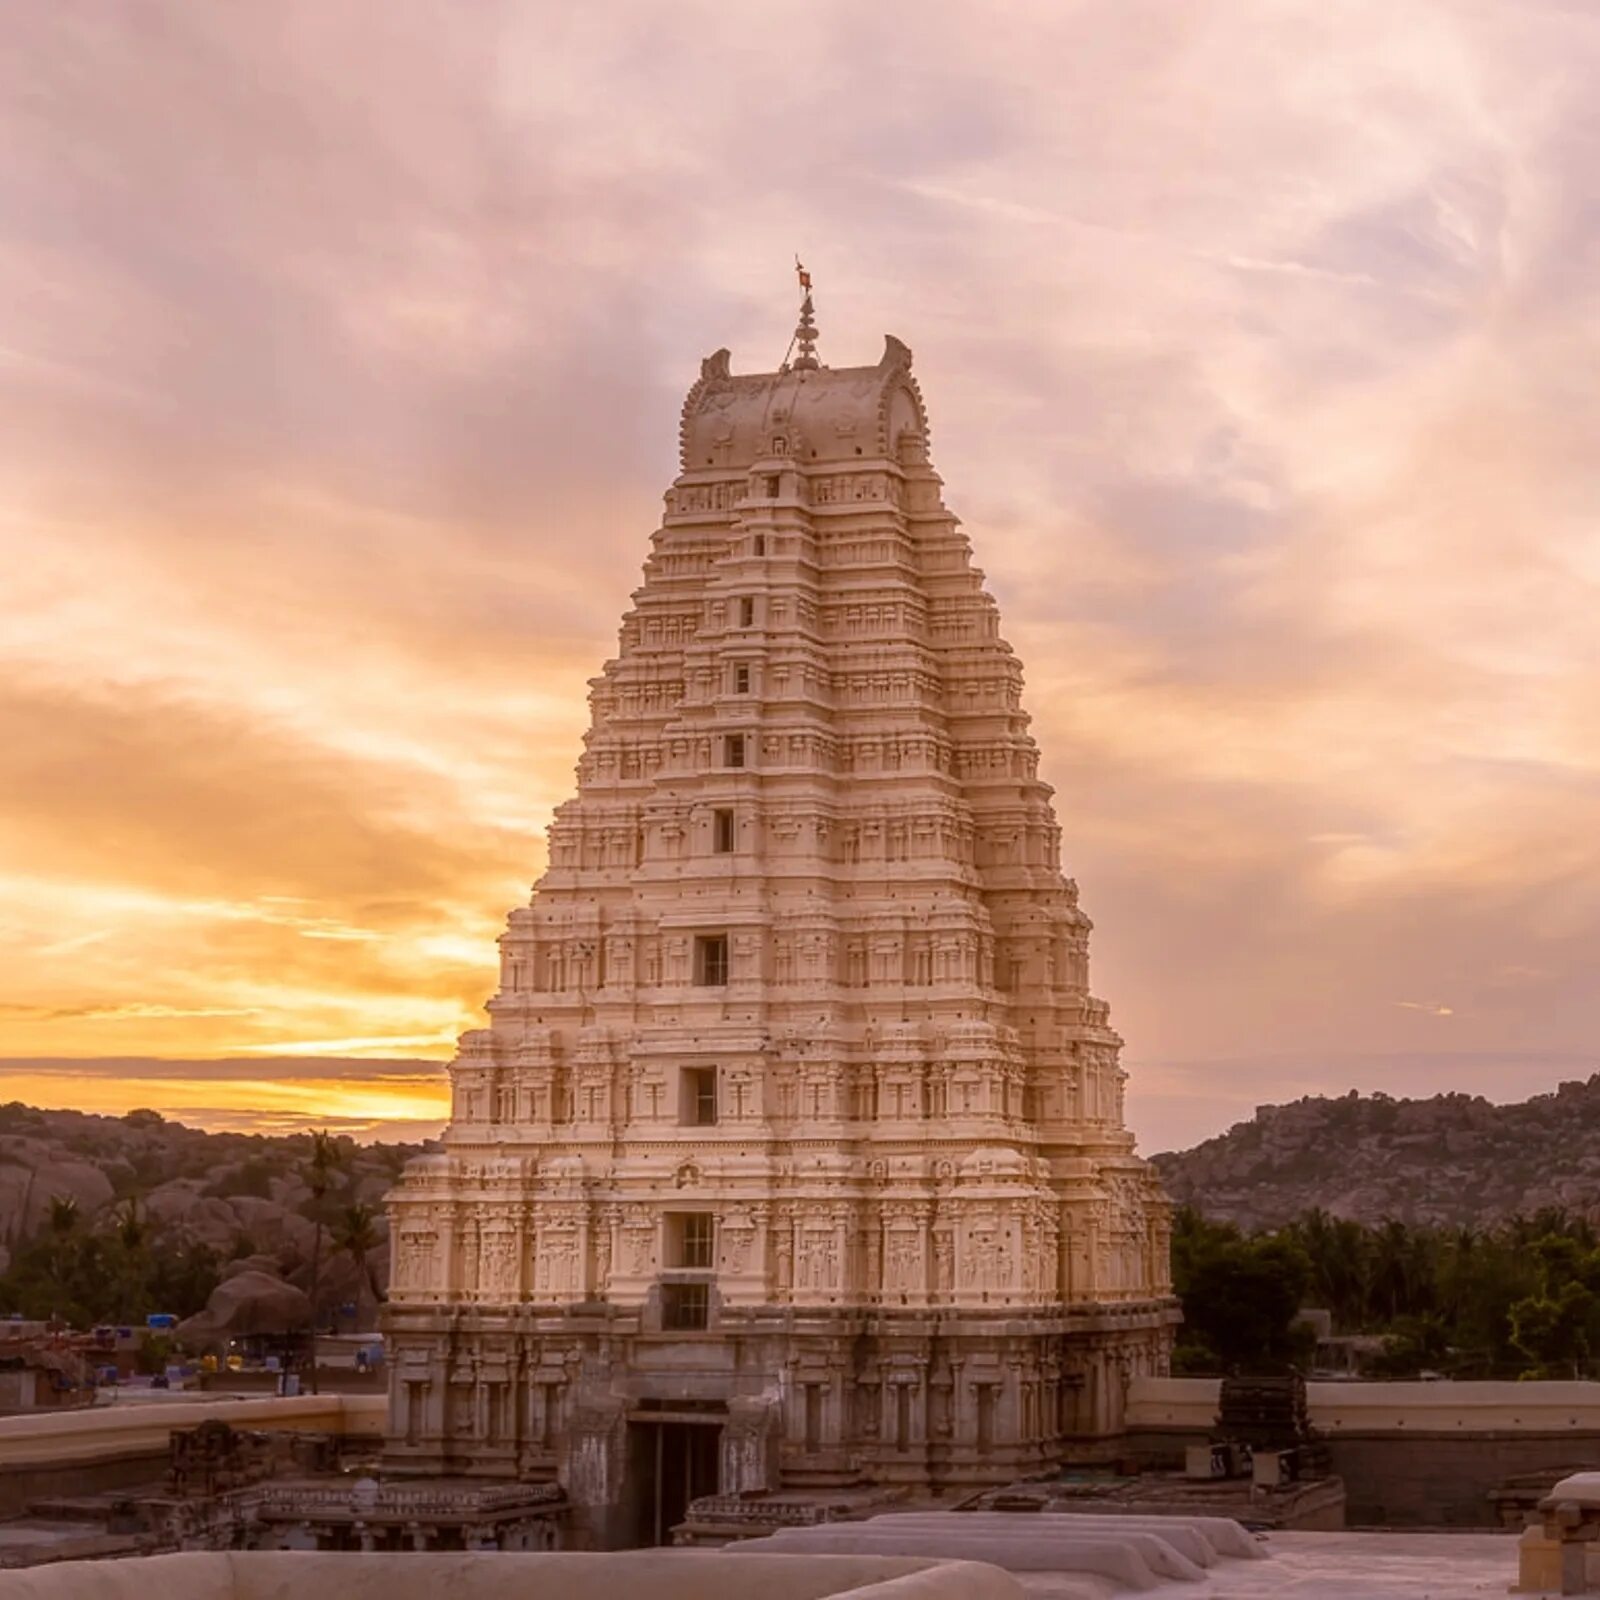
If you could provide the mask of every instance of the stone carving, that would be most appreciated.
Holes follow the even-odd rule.
[[[643,1217],[634,1217],[625,1226],[625,1259],[627,1272],[636,1277],[644,1276],[650,1269],[654,1248],[654,1229],[649,1220]]]
[[[749,1268],[756,1234],[755,1225],[748,1213],[734,1213],[723,1220],[721,1234],[724,1264],[730,1273],[741,1274]]]
[[[436,1230],[414,1227],[402,1230],[396,1250],[394,1275],[398,1283],[410,1287],[431,1286],[437,1258],[438,1235]]]
[[[905,1230],[897,1230],[889,1234],[887,1258],[888,1268],[887,1289],[904,1292],[917,1286],[917,1279],[921,1264],[922,1249],[920,1236]]]
[[[838,1266],[837,1246],[832,1234],[808,1233],[804,1240],[800,1262],[800,1287],[813,1290],[827,1290],[835,1285]]]
[[[485,1231],[480,1240],[482,1258],[478,1282],[480,1295],[496,1298],[514,1295],[516,1291],[517,1261],[516,1238],[509,1227]]]

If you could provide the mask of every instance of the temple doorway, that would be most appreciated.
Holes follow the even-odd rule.
[[[673,1527],[683,1522],[691,1500],[718,1492],[721,1419],[685,1420],[680,1417],[648,1418],[629,1421],[627,1499],[632,1527],[631,1543],[634,1547],[671,1545]]]

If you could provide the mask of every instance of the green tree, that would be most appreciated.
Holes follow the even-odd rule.
[[[110,1313],[119,1321],[130,1321],[156,1308],[149,1303],[152,1267],[151,1230],[141,1211],[138,1195],[130,1195],[115,1209],[107,1245],[109,1283],[112,1299]]]
[[[1312,1209],[1277,1231],[1249,1234],[1186,1207],[1174,1216],[1172,1272],[1188,1318],[1174,1355],[1175,1371],[1215,1372],[1250,1351],[1250,1361],[1265,1361],[1273,1341],[1249,1330],[1260,1304],[1250,1307],[1233,1335],[1218,1326],[1214,1308],[1230,1293],[1254,1294],[1247,1285],[1227,1283],[1251,1264],[1254,1252],[1275,1240],[1299,1251],[1308,1267],[1307,1303],[1327,1307],[1341,1332],[1383,1333],[1388,1341],[1377,1370],[1392,1375],[1434,1369],[1460,1378],[1593,1373],[1600,1353],[1600,1246],[1588,1220],[1553,1208],[1508,1218],[1493,1227],[1432,1227],[1389,1218],[1375,1228]]]
[[[1311,1268],[1310,1303],[1327,1309],[1340,1332],[1359,1328],[1365,1325],[1371,1294],[1371,1244],[1367,1229],[1349,1219],[1333,1217],[1320,1208],[1313,1208],[1285,1230],[1304,1250]]]
[[[1304,1302],[1312,1278],[1309,1260],[1297,1240],[1283,1234],[1243,1238],[1234,1230],[1212,1230],[1208,1235],[1192,1229],[1180,1278],[1175,1252],[1175,1281],[1183,1306],[1182,1348],[1174,1363],[1184,1370],[1260,1371],[1281,1370],[1306,1354],[1303,1337],[1291,1327]]]
[[[1448,1332],[1443,1322],[1435,1315],[1400,1318],[1386,1338],[1383,1352],[1372,1368],[1373,1376],[1391,1378],[1415,1377],[1425,1371],[1439,1372],[1449,1364],[1451,1353]]]
[[[1593,1247],[1593,1232],[1581,1219],[1572,1223],[1559,1214],[1541,1215],[1537,1219],[1549,1222],[1552,1230],[1534,1238],[1526,1248],[1538,1271],[1538,1291],[1517,1301],[1509,1309],[1511,1343],[1532,1363],[1522,1375],[1526,1377],[1581,1377],[1600,1325],[1600,1299],[1595,1292],[1600,1283],[1600,1252]]]
[[[384,1299],[370,1255],[380,1242],[375,1211],[369,1204],[357,1202],[345,1206],[334,1226],[333,1241],[336,1250],[350,1257],[368,1288],[375,1305],[382,1305]]]
[[[49,1314],[71,1318],[78,1274],[84,1252],[79,1208],[76,1198],[53,1195],[49,1202],[47,1217],[47,1239],[45,1249],[46,1273],[56,1297]]]
[[[1519,1300],[1510,1310],[1511,1341],[1528,1358],[1532,1364],[1522,1375],[1531,1378],[1579,1377],[1590,1351],[1589,1328],[1596,1314],[1596,1296],[1577,1281],[1569,1281],[1553,1292],[1545,1292]]]
[[[1403,1317],[1424,1315],[1432,1309],[1435,1275],[1431,1235],[1425,1231],[1413,1230],[1403,1221],[1388,1218],[1372,1237],[1371,1270],[1372,1306],[1389,1324]]]
[[[213,1252],[153,1225],[135,1201],[128,1201],[99,1216],[91,1227],[69,1200],[51,1206],[38,1233],[15,1251],[8,1269],[0,1279],[0,1309],[33,1318],[57,1317],[79,1328],[107,1321],[131,1322],[155,1309],[183,1317],[202,1309],[219,1279]]]
[[[149,1276],[146,1305],[148,1310],[172,1313],[181,1320],[203,1309],[221,1278],[216,1252],[204,1244],[186,1241],[160,1248],[153,1252]]]

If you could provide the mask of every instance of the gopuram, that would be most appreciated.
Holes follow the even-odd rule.
[[[547,872],[501,936],[501,987],[450,1068],[454,1105],[442,1152],[413,1161],[392,1196],[393,1284],[387,1316],[392,1395],[385,1472],[557,1481],[572,1507],[573,1542],[601,1546],[664,1541],[695,1498],[741,1503],[896,1485],[927,1493],[998,1482],[1112,1448],[1130,1376],[1165,1373],[1176,1312],[1168,1275],[1169,1206],[1124,1126],[1120,1041],[1088,987],[1088,920],[1060,863],[1060,833],[1021,700],[1020,668],[928,456],[928,422],[907,346],[891,336],[875,366],[822,366],[808,285],[791,359],[771,373],[734,375],[726,349],[706,359],[681,411],[681,463],[613,659],[595,680],[576,794],[554,814]]]

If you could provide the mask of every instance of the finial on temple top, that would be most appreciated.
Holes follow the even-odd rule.
[[[793,370],[817,370],[820,364],[814,351],[818,330],[816,325],[811,293],[812,283],[811,276],[796,254],[796,270],[802,297],[799,322],[795,331],[798,353],[792,365]]]

